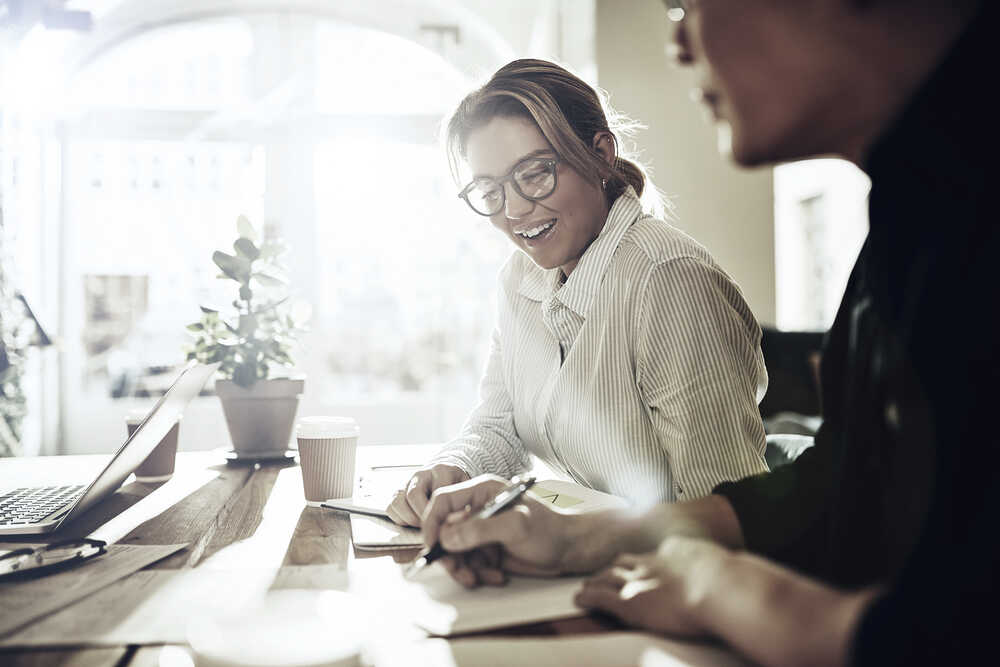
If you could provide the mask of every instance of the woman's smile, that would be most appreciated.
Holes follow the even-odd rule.
[[[554,217],[550,219],[537,221],[527,224],[518,224],[516,228],[512,227],[511,231],[514,236],[521,240],[522,243],[530,248],[536,247],[542,244],[553,236],[557,225],[557,221]]]

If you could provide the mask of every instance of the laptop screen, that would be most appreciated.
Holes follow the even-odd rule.
[[[180,375],[116,452],[107,465],[87,489],[69,513],[65,515],[59,525],[63,525],[84,512],[106,496],[114,492],[125,480],[146,458],[175,424],[192,398],[198,394],[206,382],[219,367],[219,363],[205,365],[192,362],[182,370]]]

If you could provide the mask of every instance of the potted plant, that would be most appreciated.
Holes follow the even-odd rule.
[[[247,219],[241,215],[237,221],[238,237],[233,244],[235,254],[219,251],[213,253],[212,260],[221,271],[217,278],[237,283],[237,298],[232,301],[232,311],[225,315],[217,309],[201,306],[201,319],[187,326],[195,339],[186,357],[202,363],[221,362],[215,390],[221,401],[236,455],[255,456],[284,453],[288,446],[295,415],[304,386],[303,377],[281,376],[279,369],[292,366],[291,349],[308,315],[300,306],[293,308],[289,302],[286,274],[282,260],[285,245],[276,235],[267,233],[261,239]]]

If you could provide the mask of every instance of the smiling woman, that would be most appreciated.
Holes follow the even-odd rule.
[[[596,91],[561,66],[541,60],[519,60],[502,67],[483,87],[466,96],[449,122],[447,140],[454,173],[468,169],[472,178],[458,194],[478,216],[485,217],[517,248],[500,273],[498,322],[478,404],[461,431],[396,497],[388,511],[397,522],[418,525],[432,490],[485,472],[511,476],[529,469],[533,454],[567,478],[599,490],[625,496],[639,505],[704,496],[719,482],[765,471],[763,430],[757,406],[767,384],[760,348],[760,329],[736,285],[698,243],[649,213],[658,208],[657,194],[638,166],[620,155],[618,129]]]

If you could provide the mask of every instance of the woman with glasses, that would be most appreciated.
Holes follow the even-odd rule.
[[[641,168],[619,155],[619,125],[610,122],[598,94],[582,80],[552,62],[520,59],[505,66],[463,100],[447,125],[447,146],[454,174],[466,167],[471,177],[459,194],[477,217],[508,237],[516,249],[499,276],[499,313],[479,402],[460,433],[395,496],[387,511],[397,523],[418,526],[433,489],[489,472],[509,478],[530,468],[532,454],[576,483],[624,497],[639,505],[701,497],[721,482],[764,472],[764,433],[757,405],[767,386],[758,325],[735,283],[694,240],[651,214],[660,208],[655,189],[646,182]]]

